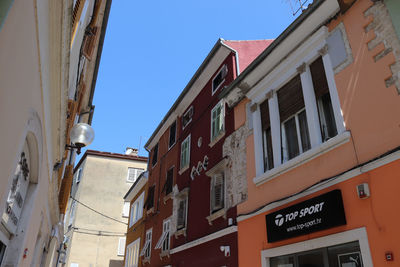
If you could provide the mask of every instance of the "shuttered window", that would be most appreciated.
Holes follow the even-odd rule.
[[[313,85],[317,103],[319,119],[321,128],[321,132],[322,140],[325,141],[337,135],[337,130],[329,90],[324,67],[323,62],[321,56],[310,65],[310,70],[311,72]]]
[[[270,122],[269,109],[268,100],[267,98],[260,106],[261,119],[263,139],[262,138],[263,144],[264,168],[264,171],[270,170],[274,167],[273,160],[272,140]]]
[[[134,168],[128,168],[128,172],[127,181],[130,182],[135,182],[138,177],[145,171],[144,169]]]
[[[184,199],[180,199],[178,205],[177,223],[177,228],[178,230],[182,229],[186,227],[186,221],[187,203],[187,198],[185,197]]]
[[[118,250],[117,255],[120,256],[124,256],[125,251],[125,247],[126,239],[125,237],[121,237],[120,239],[119,237]]]
[[[304,102],[300,77],[301,76],[297,75],[280,89],[277,91],[278,97],[279,113],[281,122],[286,121],[290,117],[305,107]]]
[[[152,161],[152,166],[155,166],[157,162],[158,158],[158,143],[157,143],[154,148],[153,150]]]
[[[224,103],[225,102],[221,101],[212,109],[211,114],[211,141],[213,141],[223,133],[225,129],[224,126]]]
[[[167,171],[166,181],[164,185],[163,191],[165,191],[166,196],[172,192],[173,182],[173,178],[174,168],[172,168]]]
[[[218,173],[213,176],[211,183],[212,183],[211,190],[211,205],[212,213],[213,213],[223,208],[224,208],[224,177],[223,173]]]
[[[190,156],[190,143],[191,137],[190,135],[185,138],[181,145],[181,155],[180,168],[181,170],[189,166]]]

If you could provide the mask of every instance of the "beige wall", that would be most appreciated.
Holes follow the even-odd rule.
[[[81,182],[78,184],[76,192],[76,199],[98,211],[111,217],[122,221],[128,223],[128,218],[123,218],[122,214],[124,201],[123,197],[132,185],[132,183],[127,181],[128,167],[147,169],[147,162],[142,162],[130,160],[88,155],[81,166],[83,172]],[[122,266],[123,262],[123,256],[117,256],[118,242],[120,237],[124,237],[127,229],[127,224],[119,223],[98,214],[77,203],[76,215],[73,226],[81,229],[71,230],[72,236],[70,246],[70,251],[67,263],[67,267],[72,263],[77,263],[81,266]],[[98,231],[103,231],[103,235],[98,235]],[[84,234],[79,232],[86,232],[92,234]],[[66,225],[67,227],[69,218],[67,218]],[[76,183],[74,179],[74,187],[76,187]],[[105,234],[114,236],[104,236]]]

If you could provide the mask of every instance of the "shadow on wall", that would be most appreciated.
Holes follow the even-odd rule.
[[[109,265],[109,267],[123,267],[123,260],[110,260]]]

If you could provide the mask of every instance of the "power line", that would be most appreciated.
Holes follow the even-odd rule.
[[[88,229],[76,227],[72,227],[73,232],[78,233],[90,235],[104,236],[117,237],[124,237],[127,235],[124,233],[118,232],[104,231],[100,230]]]
[[[74,198],[75,197],[70,196],[70,198],[83,206],[100,215],[107,218],[117,222],[121,223],[125,225],[129,225],[128,224],[124,222],[109,216],[102,213],[96,210],[81,202]]]

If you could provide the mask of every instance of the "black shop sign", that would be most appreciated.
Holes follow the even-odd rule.
[[[334,190],[327,193],[286,208],[267,215],[266,216],[267,239],[269,243],[278,241],[318,231],[346,224],[346,220],[341,192],[340,190]]]

